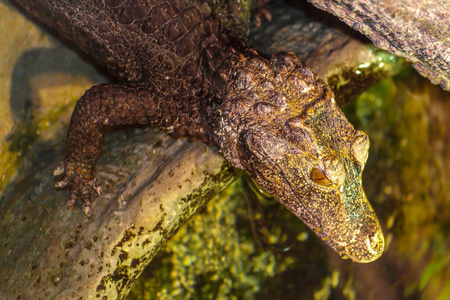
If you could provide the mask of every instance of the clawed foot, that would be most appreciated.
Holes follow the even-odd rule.
[[[54,187],[61,188],[69,188],[69,196],[68,205],[70,209],[74,209],[76,206],[77,200],[81,200],[82,209],[86,215],[90,215],[90,208],[91,204],[90,199],[90,195],[92,188],[99,196],[102,192],[101,187],[99,184],[92,167],[88,167],[83,164],[77,164],[67,161],[60,163],[58,167],[54,171],[54,175],[58,180]]]
[[[271,23],[272,19],[272,16],[269,10],[263,6],[263,7],[260,8],[253,13],[255,27],[257,27],[261,26],[262,23],[262,19],[264,19]]]

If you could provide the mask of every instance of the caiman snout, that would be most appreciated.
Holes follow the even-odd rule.
[[[352,222],[346,225],[350,229],[343,231],[330,232],[329,235],[324,231],[325,242],[338,252],[342,258],[348,258],[354,262],[363,263],[368,263],[374,261],[380,257],[384,251],[385,243],[383,233],[380,225],[374,213],[371,212],[372,208],[369,206],[366,212],[367,216],[365,220],[357,225]]]
[[[345,249],[346,254],[352,261],[360,263],[368,263],[374,261],[380,257],[384,250],[384,238],[383,233],[380,231],[375,233],[371,236],[369,236],[365,239],[363,247],[360,251],[353,247],[349,247]]]

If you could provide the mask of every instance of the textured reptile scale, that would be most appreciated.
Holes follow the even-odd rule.
[[[221,22],[212,4],[205,1],[117,0],[89,1],[17,1],[38,18],[92,57],[98,63],[107,67],[108,71],[123,82],[136,82],[136,86],[129,86],[108,103],[103,102],[103,106],[110,106],[113,102],[121,103],[127,98],[141,99],[151,97],[153,102],[141,105],[148,114],[148,121],[141,117],[136,120],[109,120],[112,125],[135,123],[158,125],[179,136],[190,134],[205,140],[195,122],[200,122],[195,116],[202,100],[211,88],[206,78],[217,65],[229,52],[222,50],[229,45],[229,38],[221,32]],[[137,89],[138,85],[148,89],[147,93]],[[102,87],[101,91],[96,91],[95,94],[104,93],[106,87]],[[124,114],[124,110],[117,113]]]

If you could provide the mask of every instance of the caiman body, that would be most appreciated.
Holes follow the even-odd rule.
[[[202,140],[218,147],[226,159],[235,167],[246,170],[254,180],[302,220],[338,253],[357,262],[370,262],[379,257],[384,249],[384,240],[379,223],[363,191],[361,176],[368,154],[369,140],[365,134],[354,129],[334,102],[333,93],[291,54],[274,54],[271,59],[265,59],[223,25],[228,16],[221,1],[167,0],[83,0],[79,1],[59,0],[15,0],[18,4],[103,65],[118,79],[118,83],[100,85],[89,89],[77,103],[70,123],[64,160],[54,173],[60,178],[57,186],[70,188],[69,207],[74,208],[78,199],[86,213],[90,213],[90,196],[92,189],[100,191],[94,172],[94,165],[102,150],[104,127],[131,124],[140,124],[158,126],[174,136]]]

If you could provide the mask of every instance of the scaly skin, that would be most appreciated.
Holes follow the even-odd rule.
[[[89,54],[119,79],[121,83],[99,85],[89,89],[76,105],[68,132],[65,159],[54,172],[60,179],[56,186],[70,188],[69,207],[74,209],[77,201],[81,201],[84,211],[90,214],[90,195],[92,190],[101,191],[94,174],[94,166],[102,150],[104,127],[136,123],[161,127],[174,136],[185,136],[217,145],[225,157],[234,167],[246,170],[258,183],[307,224],[320,237],[343,257],[348,257],[357,262],[369,262],[378,258],[384,249],[384,240],[380,225],[363,191],[361,177],[368,153],[369,141],[366,135],[352,127],[334,102],[333,93],[291,54],[276,54],[268,61],[231,34],[222,25],[227,17],[218,1],[172,0],[83,0],[79,1],[59,0],[15,0],[26,10]]]

